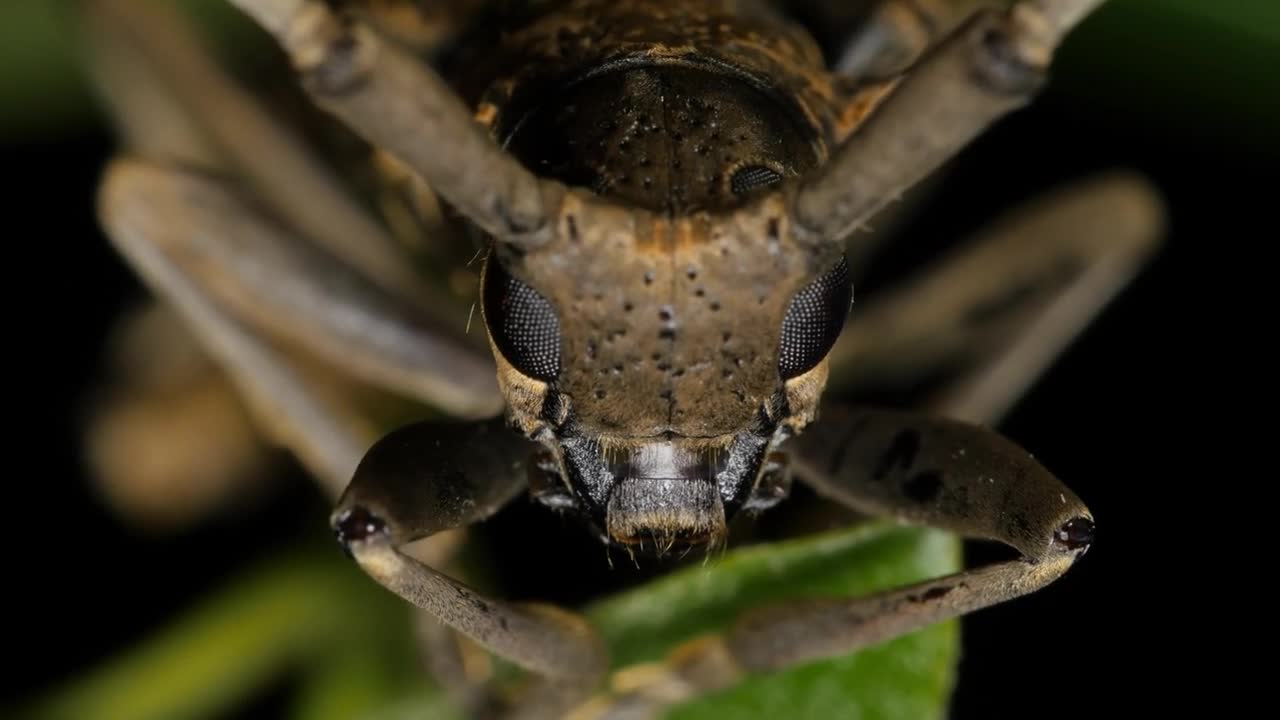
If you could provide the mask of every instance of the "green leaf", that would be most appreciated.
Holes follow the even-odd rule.
[[[722,629],[744,609],[792,598],[857,596],[956,571],[960,566],[960,543],[952,536],[941,532],[881,524],[869,524],[851,530],[774,545],[745,548],[707,566],[691,568],[596,605],[587,613],[605,637],[617,666],[658,659],[679,642],[707,632]],[[704,717],[776,718],[781,711],[788,718],[925,718],[945,715],[958,655],[958,633],[955,623],[944,623],[848,657],[821,661],[769,676],[753,678],[717,696],[700,700],[678,709],[674,716],[685,720]]]

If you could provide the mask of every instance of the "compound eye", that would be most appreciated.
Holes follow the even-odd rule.
[[[533,288],[508,273],[497,259],[491,257],[486,263],[483,285],[482,310],[484,319],[491,337],[504,358],[517,370],[527,376],[539,380],[549,382],[556,378],[560,369],[560,331],[558,319],[550,302]]]
[[[739,197],[746,196],[763,189],[775,187],[783,181],[783,174],[771,167],[763,165],[747,165],[736,170],[730,177],[730,190]]]
[[[800,375],[816,366],[830,351],[841,332],[849,314],[853,298],[853,289],[846,261],[843,257],[835,267],[798,292],[792,300],[783,320],[779,351],[779,371],[782,378],[787,380]]]

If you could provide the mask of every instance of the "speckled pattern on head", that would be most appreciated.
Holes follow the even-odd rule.
[[[782,390],[777,345],[788,304],[821,270],[811,253],[791,246],[781,205],[764,203],[757,213],[672,218],[643,214],[573,196],[567,202],[581,205],[565,209],[563,222],[578,227],[555,253],[531,253],[520,262],[522,276],[545,293],[561,319],[561,371],[555,387],[570,398],[581,431],[616,438],[653,437],[669,431],[687,437],[716,437],[753,427],[763,406]]]

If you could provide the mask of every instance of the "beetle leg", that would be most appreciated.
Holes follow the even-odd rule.
[[[861,21],[846,42],[835,64],[836,71],[857,80],[882,80],[906,70],[913,64],[939,39],[950,35],[980,8],[999,5],[998,0],[881,0],[867,18]]]
[[[485,519],[526,488],[526,462],[537,447],[512,432],[501,419],[483,423],[419,423],[397,430],[376,443],[364,457],[331,519],[340,540],[363,570],[383,586],[489,650],[547,679],[535,690],[540,702],[523,698],[515,714],[558,717],[560,709],[584,696],[608,670],[606,651],[593,629],[579,616],[552,606],[508,603],[494,600],[413,558],[404,549],[406,545],[439,532]]]
[[[313,99],[374,145],[397,156],[471,220],[500,241],[528,247],[550,240],[553,230],[543,198],[558,185],[540,180],[499,148],[474,119],[463,103],[434,71],[393,44],[382,41],[364,24],[337,16],[322,0],[231,0],[273,35],[289,54]]]
[[[205,232],[230,229],[213,221],[231,208],[206,206],[198,213],[200,194],[180,181],[184,176],[135,163],[118,163],[109,170],[99,193],[100,214],[110,239],[153,290],[174,308],[239,389],[251,408],[276,439],[295,453],[331,494],[336,496],[374,437],[372,432],[361,432],[336,402],[328,387],[307,376],[282,350],[233,317],[182,264],[174,243]]]
[[[145,238],[149,252],[162,254],[176,271],[240,320],[291,342],[350,375],[378,387],[397,391],[457,414],[483,418],[502,408],[490,359],[417,313],[416,308],[387,294],[355,272],[293,236],[263,216],[224,183],[192,173],[131,161],[117,161],[103,182],[103,217],[117,243],[124,236]],[[143,262],[129,253],[132,247],[122,247],[135,263]]]
[[[864,597],[786,602],[746,612],[724,634],[703,636],[675,650],[664,663],[643,669],[647,676],[637,689],[584,707],[580,718],[651,717],[661,708],[734,685],[753,673],[773,672],[811,661],[843,655],[1036,591],[1062,576],[1088,549],[1094,533],[1093,517],[1082,502],[1029,454],[995,432],[979,426],[917,413],[827,406],[818,422],[790,441],[795,475],[823,496],[860,512],[954,532],[968,538],[1000,541],[1017,551],[1020,557]]]
[[[801,239],[817,244],[840,241],[883,206],[935,170],[999,118],[1024,105],[1040,87],[1054,51],[1068,32],[1103,0],[1023,0],[1005,12],[982,12],[911,71],[865,122],[835,153],[829,162],[802,182],[793,200],[794,229]]]
[[[793,440],[796,476],[827,498],[861,512],[954,532],[968,538],[999,541],[1016,550],[1022,557],[866,598],[787,605],[748,614],[727,636],[726,643],[736,661],[751,671],[773,670],[820,657],[845,653],[1033,592],[1059,578],[1087,550],[1093,538],[1093,516],[1074,493],[1018,446],[986,427],[910,412],[826,407],[822,419]]]
[[[1098,178],[1063,189],[1015,211],[935,267],[858,311],[831,353],[831,389],[852,390],[852,383],[905,384],[945,367],[960,367],[959,375],[932,404],[941,414],[993,425],[1104,307],[1124,288],[1155,249],[1163,227],[1161,202],[1145,181],[1125,174]]]
[[[276,215],[327,252],[387,288],[411,300],[422,299],[422,282],[395,241],[359,206],[337,174],[289,129],[224,72],[203,47],[202,40],[172,3],[131,0],[93,0],[84,4],[82,27],[95,61],[88,64],[131,153],[155,160],[232,171],[254,189],[255,196]]]

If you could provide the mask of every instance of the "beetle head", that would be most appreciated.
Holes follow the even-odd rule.
[[[762,507],[779,499],[778,464],[765,461],[777,444],[812,420],[827,376],[826,357],[847,317],[852,298],[849,272],[837,247],[805,245],[790,228],[784,196],[774,186],[814,165],[820,150],[785,105],[752,86],[692,68],[630,68],[567,90],[513,122],[507,145],[529,166],[575,187],[564,195],[552,243],[524,254],[501,246],[485,262],[481,304],[513,425],[552,451],[534,493],[549,505],[582,509],[613,541],[629,544],[703,543],[724,536],[727,519],[743,507]]]
[[[727,518],[741,508],[776,498],[776,487],[760,484],[767,454],[813,419],[827,375],[826,357],[842,328],[853,298],[848,268],[838,255],[819,266],[809,253],[770,252],[770,244],[786,245],[777,219],[737,213],[720,219],[663,219],[584,204],[567,209],[564,224],[580,224],[576,238],[515,259],[491,254],[483,272],[482,307],[512,425],[552,450],[560,483],[544,486],[544,501],[583,509],[616,542],[633,543],[705,542],[722,536]]]

